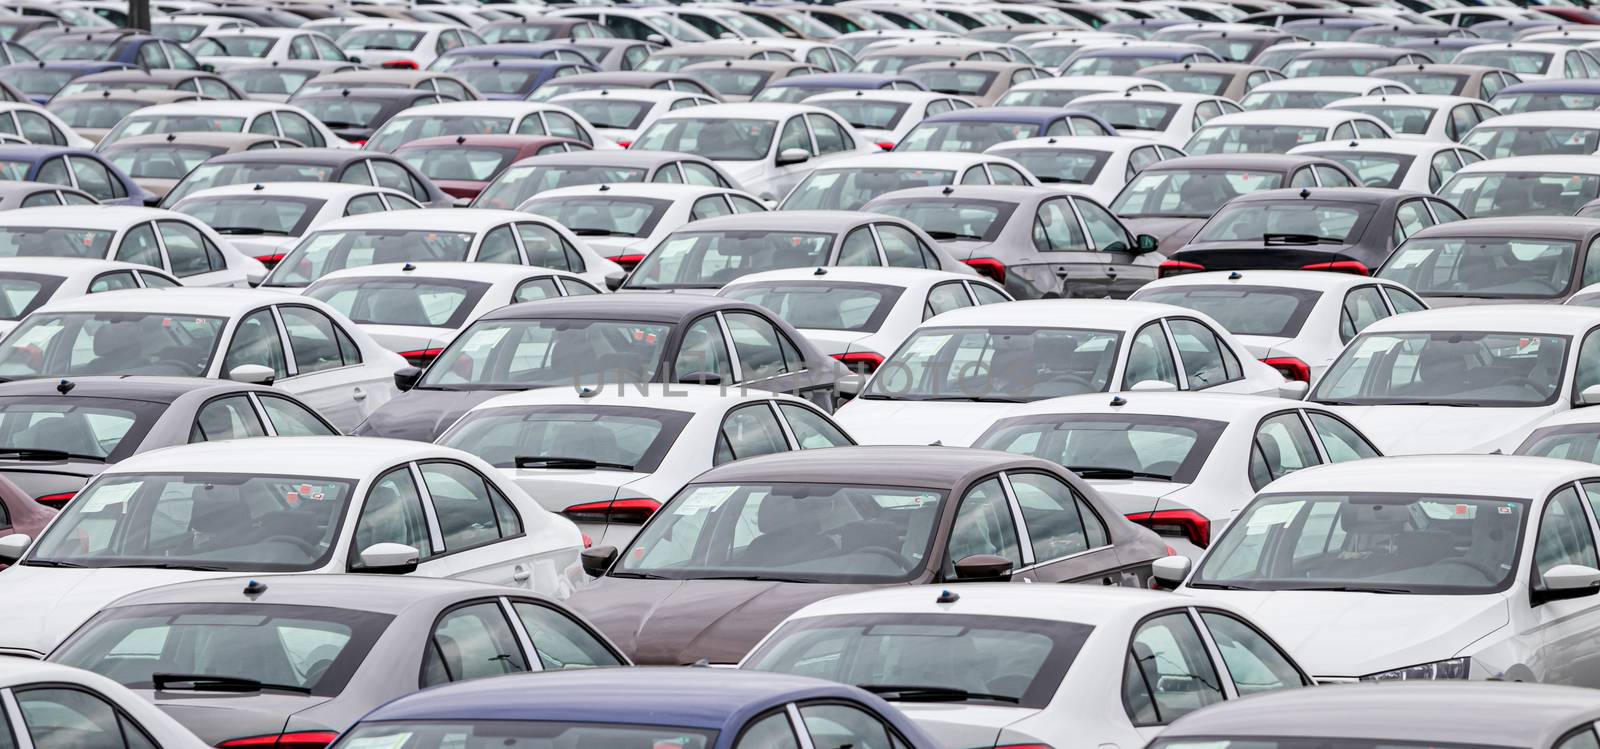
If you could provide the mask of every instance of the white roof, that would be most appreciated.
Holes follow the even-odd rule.
[[[1130,151],[1135,148],[1152,144],[1151,139],[1126,136],[1042,136],[1001,142],[987,149],[985,153],[1005,157],[1009,152],[1050,148],[1100,151],[1114,153]]]
[[[1332,273],[1320,271],[1286,270],[1245,270],[1241,271],[1212,271],[1180,275],[1157,279],[1146,284],[1140,290],[1195,286],[1209,286],[1222,284],[1257,287],[1264,286],[1313,290],[1321,292],[1341,292],[1357,286],[1375,283],[1392,283],[1384,279],[1341,273]]]
[[[187,217],[165,209],[131,206],[97,205],[88,210],[83,206],[50,206],[26,208],[0,212],[0,226],[39,226],[99,229],[117,231],[139,222],[162,218]]]
[[[398,113],[394,116],[495,116],[511,118],[521,117],[532,113],[561,108],[544,103],[521,101],[460,101],[416,106]]]
[[[1249,93],[1320,91],[1347,92],[1364,94],[1379,85],[1391,85],[1410,88],[1401,82],[1373,77],[1341,76],[1316,76],[1269,81],[1250,89]]]
[[[727,193],[729,189],[716,186],[685,184],[677,183],[619,182],[613,183],[579,185],[542,191],[529,198],[527,202],[542,202],[548,199],[584,196],[615,197],[621,196],[670,200],[674,202],[692,200],[708,195]]]
[[[1429,156],[1445,149],[1456,149],[1476,153],[1476,151],[1454,142],[1416,138],[1371,138],[1348,141],[1321,141],[1294,147],[1286,153],[1295,154],[1329,155],[1341,152],[1419,155]]]
[[[0,273],[11,272],[37,274],[64,277],[99,275],[99,273],[116,270],[136,270],[144,272],[163,272],[150,266],[109,260],[86,258],[40,257],[9,257],[0,259]]]
[[[426,230],[457,232],[482,232],[511,220],[523,220],[544,223],[546,218],[523,212],[493,209],[462,208],[458,209],[429,209],[382,212],[338,218],[317,226],[317,231],[356,229]]]
[[[298,28],[282,28],[251,26],[241,28],[219,29],[206,32],[203,36],[208,37],[237,36],[254,36],[269,37],[281,39],[292,37],[306,32]]]
[[[891,267],[828,266],[824,273],[818,276],[817,269],[812,267],[790,268],[753,273],[739,277],[725,285],[724,290],[748,284],[778,281],[864,283],[911,288],[925,288],[939,282],[954,280],[974,280],[973,276],[943,270]]]
[[[233,473],[364,479],[404,461],[445,458],[476,464],[476,459],[458,450],[429,443],[407,440],[339,436],[335,437],[273,437],[197,443],[141,453],[109,467],[100,475],[205,470]]]
[[[948,588],[960,597],[953,603],[937,603],[944,588],[937,585],[887,587],[829,598],[809,605],[791,615],[790,619],[870,613],[916,615],[937,614],[1016,617],[1068,621],[1097,625],[1117,620],[1141,617],[1148,613],[1176,606],[1202,604],[1200,600],[1174,596],[1170,593],[1122,587],[1082,585],[1038,585],[1028,587],[1024,596],[1013,583],[964,583]]]
[[[251,117],[262,113],[287,109],[292,107],[283,103],[248,100],[208,100],[202,100],[170,103],[148,106],[134,111],[129,116],[191,115],[195,114]]]
[[[879,89],[875,90],[840,91],[823,93],[807,97],[804,101],[808,103],[846,100],[857,101],[871,101],[918,104],[936,100],[962,97],[937,92]],[[679,111],[685,112],[695,109],[704,109],[704,107],[696,107]]]
[[[1295,125],[1331,127],[1351,119],[1363,119],[1382,123],[1377,118],[1363,113],[1341,110],[1293,108],[1246,111],[1221,115],[1213,118],[1203,124],[1207,127],[1220,125],[1237,126],[1266,125]]]
[[[1121,91],[1137,86],[1155,86],[1168,90],[1167,85],[1153,79],[1134,76],[1119,76],[1073,75],[1029,80],[1012,86],[1008,91],[1023,90],[1073,90],[1090,89],[1110,92]]]
[[[1334,101],[1327,106],[1333,107],[1350,106],[1373,106],[1386,104],[1400,106],[1409,106],[1439,109],[1465,104],[1484,104],[1483,100],[1466,97],[1447,95],[1413,94],[1389,94],[1351,97]]]
[[[1252,428],[1260,417],[1291,407],[1293,403],[1277,397],[1189,392],[1123,392],[1119,393],[1094,393],[1044,399],[1008,407],[995,418],[1042,415],[1130,413],[1144,415],[1160,415],[1220,421],[1230,424],[1247,423]],[[1113,405],[1114,398],[1123,401],[1123,405]]]
[[[1563,127],[1600,128],[1600,111],[1590,110],[1555,110],[1551,111],[1534,111],[1501,115],[1484,120],[1474,128],[1505,127]]]
[[[494,283],[519,283],[526,278],[553,275],[577,278],[576,274],[549,268],[499,263],[467,262],[417,262],[413,263],[388,263],[347,268],[331,272],[318,279],[313,286],[329,281],[342,279],[383,277],[388,278],[427,278]]]
[[[931,324],[924,322],[923,327],[1014,326],[1124,330],[1158,317],[1194,315],[1192,311],[1169,305],[1134,301],[1105,299],[1081,300],[1052,299],[1002,303],[957,309],[938,315]]]
[[[131,289],[96,293],[47,303],[37,311],[70,312],[143,312],[153,314],[237,317],[263,304],[305,298],[286,292],[263,289],[180,287],[179,288]]]
[[[1554,305],[1508,304],[1504,305],[1468,306],[1425,310],[1385,318],[1371,324],[1363,333],[1446,331],[1474,331],[1565,335],[1579,337],[1600,323],[1600,308]]]
[[[829,171],[871,168],[909,169],[962,169],[976,164],[991,163],[1002,160],[984,153],[950,152],[885,152],[864,154],[832,161],[814,171]]]
[[[561,94],[549,99],[549,103],[560,104],[570,101],[585,101],[611,99],[634,101],[644,101],[654,103],[670,102],[689,97],[704,97],[704,95],[691,91],[636,88],[598,88]]]
[[[1091,94],[1074,99],[1069,106],[1076,106],[1082,102],[1120,101],[1165,103],[1181,105],[1191,105],[1206,101],[1213,101],[1223,98],[1214,95],[1186,92],[1160,91],[1143,91],[1124,93],[1103,93]]]
[[[411,31],[432,32],[462,28],[456,24],[374,20],[370,23],[365,23],[352,30],[364,30],[376,28]]]
[[[53,682],[70,684],[79,683],[86,683],[99,686],[109,681],[97,675],[72,667],[22,657],[6,657],[0,660],[0,687],[9,687],[46,682]]]
[[[1566,45],[1551,43],[1525,42],[1502,42],[1494,41],[1465,48],[1458,55],[1469,52],[1482,51],[1488,49],[1508,49],[1516,51],[1538,52],[1559,55],[1573,49]],[[1558,22],[1552,20],[1552,25]]]
[[[694,385],[670,383],[607,385],[587,396],[571,386],[546,387],[500,395],[474,406],[471,410],[477,411],[495,408],[561,405],[631,406],[641,408],[673,410],[694,413],[708,412],[743,402],[781,397],[772,391],[710,385]]]
[[[1543,500],[1554,486],[1579,480],[1600,477],[1600,466],[1574,461],[1537,457],[1494,455],[1438,455],[1427,456],[1384,457],[1318,466],[1294,472],[1275,481],[1265,490],[1264,494],[1290,494],[1308,492],[1369,492],[1420,493],[1436,496],[1497,496]]]
[[[402,195],[396,190],[366,185],[331,182],[268,182],[264,183],[247,183],[209,188],[193,192],[183,197],[180,204],[199,198],[227,196],[281,196],[331,200],[348,199],[358,195],[382,192],[394,195]]]
[[[686,108],[664,114],[658,119],[679,118],[696,118],[763,119],[778,120],[785,119],[793,115],[809,113],[830,113],[826,110],[818,107],[801,104],[777,103],[719,103]]]
[[[1600,175],[1600,156],[1586,155],[1538,155],[1500,158],[1476,162],[1463,167],[1457,174],[1496,173],[1546,173]]]

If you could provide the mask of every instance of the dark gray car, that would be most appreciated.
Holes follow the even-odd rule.
[[[342,182],[358,184],[374,184],[399,190],[430,208],[454,207],[454,199],[412,167],[388,154],[356,149],[321,148],[251,150],[229,153],[214,157],[193,168],[164,197],[161,207],[169,208],[186,196],[201,189],[256,182]]]
[[[328,744],[370,710],[390,700],[438,684],[522,672],[628,665],[626,658],[592,628],[558,604],[523,590],[455,580],[367,575],[280,575],[224,578],[169,585],[131,594],[101,611],[52,652],[47,660],[90,670],[121,683],[158,706],[211,746],[242,739],[262,739],[248,746],[271,746],[272,737],[296,733],[295,747]]]
[[[1407,285],[1433,308],[1458,305],[1506,302],[1560,304],[1583,287],[1600,281],[1600,251],[1593,248],[1600,235],[1600,218],[1506,217],[1472,219],[1426,228],[1412,235],[1392,254],[1376,275]]]
[[[523,159],[505,169],[479,193],[470,207],[512,210],[541,192],[553,189],[594,184],[648,182],[679,183],[741,189],[733,178],[715,163],[698,155],[663,151],[614,150],[608,149],[545,154]]]
[[[1167,554],[1167,546],[1154,532],[1129,522],[1083,480],[1050,461],[997,451],[925,446],[879,446],[808,450],[734,461],[701,474],[656,513],[624,551],[605,545],[584,552],[584,567],[599,580],[568,601],[640,664],[734,663],[787,616],[806,605],[828,597],[882,586],[980,581],[1069,582],[1146,587],[1154,560]]]

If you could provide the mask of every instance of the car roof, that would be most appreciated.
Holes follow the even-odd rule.
[[[576,278],[577,274],[546,267],[463,261],[459,262],[412,262],[384,263],[346,268],[330,272],[313,282],[313,287],[325,281],[355,279],[400,278],[441,279],[490,283],[516,283],[531,277],[550,275]]]
[[[1588,155],[1572,155],[1543,155],[1506,157],[1475,162],[1462,167],[1456,174],[1493,173],[1568,173],[1600,175],[1600,156]]]
[[[1418,191],[1373,187],[1319,187],[1315,188],[1284,188],[1256,191],[1239,195],[1228,201],[1229,205],[1247,203],[1298,200],[1307,201],[1376,204],[1380,204],[1433,194]]]
[[[197,580],[159,586],[128,594],[112,603],[109,608],[149,605],[236,603],[266,606],[313,606],[391,614],[398,614],[418,604],[471,596],[513,595],[539,597],[528,589],[515,589],[458,579],[367,575],[290,574],[275,575],[267,574]],[[263,592],[247,596],[243,590],[251,580],[266,585]]]
[[[921,90],[903,90],[873,89],[830,92],[807,97],[804,101],[810,106],[818,102],[831,102],[851,100],[892,102],[899,103],[920,103],[940,99],[963,98],[957,95]]]
[[[263,162],[336,166],[362,159],[389,156],[385,154],[357,149],[314,148],[286,148],[284,149],[260,149],[239,151],[218,155],[207,161],[208,164],[219,164],[253,162]]]
[[[1299,270],[1240,270],[1236,271],[1210,271],[1178,275],[1154,280],[1143,288],[1161,289],[1191,286],[1206,286],[1223,284],[1256,287],[1264,286],[1313,290],[1324,292],[1340,292],[1359,286],[1382,283],[1385,279],[1349,274]]]
[[[146,312],[152,314],[186,314],[231,317],[245,313],[263,304],[288,301],[303,297],[285,292],[266,289],[250,289],[215,287],[174,287],[154,289],[127,289],[103,292],[48,302],[39,310],[91,312]]]
[[[1306,164],[1330,164],[1335,163],[1325,158],[1290,154],[1241,154],[1216,154],[1178,157],[1157,162],[1146,167],[1145,170],[1211,169],[1220,170],[1286,170]]]
[[[768,87],[798,87],[815,88],[858,85],[874,85],[890,83],[903,83],[917,85],[922,85],[907,77],[895,74],[845,73],[825,73],[787,78],[770,83]]]
[[[1580,240],[1600,232],[1600,218],[1549,216],[1519,216],[1515,217],[1471,218],[1463,221],[1449,222],[1424,228],[1411,236],[1421,238],[1465,236],[1476,238],[1492,236],[1507,237],[1533,237],[1576,240]]]
[[[476,411],[500,408],[512,408],[551,405],[580,405],[656,409],[697,413],[714,413],[719,417],[725,408],[740,403],[778,398],[796,400],[791,396],[764,390],[708,385],[669,383],[654,383],[644,384],[618,383],[580,389],[569,386],[543,387],[500,395],[478,404],[470,410]]]
[[[49,395],[59,397],[64,406],[73,398],[116,398],[169,403],[181,396],[192,392],[253,390],[267,392],[281,392],[267,386],[198,377],[107,375],[103,376],[72,376],[64,378],[37,378],[0,383],[0,397]],[[59,390],[62,382],[70,382],[72,386],[68,393],[62,394]]]
[[[1126,413],[1212,420],[1230,424],[1247,422],[1252,428],[1260,416],[1308,404],[1276,397],[1236,394],[1143,391],[1137,392],[1084,394],[1044,399],[1007,407],[996,418],[1006,418],[1062,414],[1111,414]]]
[[[1341,76],[1312,76],[1269,81],[1251,88],[1248,93],[1286,91],[1335,91],[1366,92],[1377,86],[1385,85],[1386,81],[1373,77]],[[1276,110],[1249,110],[1253,111],[1268,112]],[[1386,82],[1392,84],[1399,82]]]
[[[826,166],[821,166],[815,171],[833,171],[843,169],[881,168],[906,169],[957,169],[999,160],[994,154],[983,152],[895,152],[868,153],[830,160]]]
[[[197,101],[179,102],[155,105],[137,110],[129,115],[175,115],[198,114],[221,114],[241,116],[252,116],[267,112],[287,109],[291,106],[283,103],[246,100],[228,100],[207,99]]]
[[[309,100],[343,99],[394,101],[405,102],[427,97],[437,97],[439,92],[425,89],[398,87],[357,87],[355,88],[330,88],[296,95],[291,103],[298,106],[298,102]]]
[[[179,472],[191,473],[200,467],[222,472],[273,475],[320,476],[360,480],[405,461],[459,457],[464,453],[444,446],[408,440],[344,436],[320,436],[316,437],[266,437],[195,443],[173,448],[139,453],[107,468],[101,475],[117,473]]]
[[[632,293],[591,295],[542,300],[513,304],[485,313],[479,320],[559,318],[635,320],[647,322],[678,323],[712,310],[734,308],[760,310],[756,306],[719,297],[699,294],[675,294]]]
[[[766,119],[779,120],[798,114],[815,113],[833,114],[827,110],[809,105],[769,102],[759,103],[719,103],[686,108],[662,114],[659,119],[694,118]],[[563,81],[571,79],[567,76]]]
[[[943,281],[964,280],[976,281],[977,277],[945,270],[880,266],[828,266],[815,268],[807,267],[762,271],[742,276],[727,283],[722,289],[727,290],[752,284],[776,282],[812,282],[844,285],[857,284],[884,285],[905,288],[924,288]]]
[[[612,98],[634,101],[646,101],[655,102],[672,101],[691,96],[703,98],[706,96],[697,92],[666,89],[634,88],[615,88],[599,87],[597,88],[563,93],[551,98],[549,103],[558,104],[568,101],[579,101]],[[785,79],[774,83],[782,83],[791,79]],[[810,76],[793,79],[799,80]]]
[[[514,148],[521,150],[537,149],[550,144],[567,143],[583,143],[575,139],[546,135],[483,134],[449,135],[432,136],[408,141],[394,150],[395,154],[420,148],[442,146],[459,147]]]
[[[1006,106],[1002,107],[982,107],[946,112],[924,118],[919,125],[948,122],[1027,122],[1044,123],[1070,116],[1077,116],[1099,120],[1099,115],[1071,107],[1059,107]]]
[[[1085,136],[1043,136],[1005,141],[992,146],[983,153],[992,156],[1005,157],[1008,152],[1043,148],[1092,150],[1117,153],[1155,144],[1151,139],[1128,136]],[[909,156],[925,156],[933,154],[926,152],[899,152]],[[1120,94],[1111,94],[1109,100],[1122,98]],[[1201,95],[1205,99],[1215,98],[1208,95]],[[1081,100],[1089,97],[1080,97]]]
[[[1378,122],[1382,122],[1371,115],[1354,111],[1300,108],[1253,110],[1225,114],[1214,117],[1205,123],[1207,127],[1219,125],[1240,126],[1265,125],[1305,125],[1330,127],[1351,119],[1362,119]]]
[[[1333,101],[1327,106],[1336,107],[1343,105],[1372,105],[1393,104],[1399,106],[1407,105],[1439,109],[1462,104],[1485,103],[1480,99],[1450,95],[1420,94],[1381,94],[1350,97]]]
[[[1082,585],[1043,585],[1028,589],[1027,595],[1019,595],[1013,583],[964,583],[947,589],[958,596],[951,602],[944,595],[946,589],[935,585],[881,587],[861,592],[832,597],[806,606],[790,616],[789,620],[873,613],[904,615],[909,618],[933,615],[1004,617],[1064,621],[1095,625],[1141,617],[1146,614],[1180,606],[1203,604],[1200,600],[1177,597],[1165,592],[1116,586]]]
[[[1499,331],[1580,336],[1600,324],[1600,310],[1593,308],[1555,305],[1508,304],[1483,306],[1465,306],[1424,310],[1377,320],[1365,332],[1436,331]]]
[[[1543,500],[1551,487],[1600,476],[1600,465],[1552,458],[1490,454],[1486,455],[1421,455],[1373,458],[1366,460],[1322,465],[1289,474],[1275,481],[1262,493],[1278,495],[1311,492],[1369,492],[1418,493],[1440,496],[1460,495],[1495,496]]]
[[[549,220],[529,213],[507,210],[476,208],[460,208],[447,210],[412,210],[381,212],[337,218],[318,226],[317,230],[381,229],[425,231],[482,232],[511,220],[524,220],[543,224]]]
[[[739,230],[804,231],[839,232],[869,220],[891,220],[888,216],[862,211],[826,210],[771,211],[724,215],[692,222],[678,228],[673,232]]]
[[[170,144],[180,147],[189,145],[216,146],[227,148],[247,147],[255,143],[288,140],[279,136],[249,133],[223,132],[183,132],[180,141],[178,133],[148,134],[128,137],[106,146],[106,150],[129,148],[144,145],[163,145]],[[295,146],[294,151],[321,151],[334,149],[306,149]],[[264,149],[262,150],[280,151],[288,149]]]
[[[1455,142],[1420,138],[1365,138],[1345,142],[1335,141],[1320,141],[1297,146],[1288,151],[1289,155],[1304,155],[1326,158],[1330,155],[1342,152],[1365,153],[1389,153],[1413,155],[1429,155],[1445,149],[1457,149],[1477,153],[1472,149]],[[1339,100],[1336,104],[1355,100]]]
[[[718,186],[680,183],[619,182],[615,183],[585,184],[544,190],[530,197],[528,201],[543,201],[550,198],[565,198],[583,196],[615,197],[620,196],[669,200],[674,202],[697,199],[707,195],[727,193],[729,189]]]
[[[1050,328],[1077,328],[1123,330],[1161,316],[1193,316],[1193,311],[1165,304],[1123,300],[1097,299],[1042,299],[962,308],[943,313],[923,323],[922,328],[942,328],[966,326],[1020,326]]]
[[[1201,62],[1197,63],[1168,63],[1142,68],[1139,73],[1176,73],[1183,72],[1206,73],[1226,73],[1231,75],[1246,74],[1252,72],[1274,70],[1274,69],[1245,62]]]
[[[161,218],[176,218],[180,215],[163,209],[134,206],[97,205],[91,210],[84,210],[84,206],[46,206],[23,208],[6,211],[3,218],[5,226],[46,226],[117,230],[137,222]]]
[[[1061,470],[1059,465],[1030,456],[993,450],[926,445],[876,445],[826,448],[775,453],[742,460],[714,467],[694,479],[692,483],[753,483],[786,482],[914,487],[936,489],[950,489],[977,477],[1001,470],[1027,468]]]
[[[1075,105],[1082,102],[1124,101],[1137,102],[1144,101],[1169,103],[1182,105],[1216,100],[1224,98],[1214,95],[1188,92],[1168,91],[1141,91],[1124,93],[1112,92],[1090,94],[1074,99],[1071,103]]]
[[[709,163],[704,157],[684,152],[660,151],[650,151],[630,149],[607,149],[605,150],[585,150],[537,155],[520,160],[516,165],[557,165],[580,164],[602,166],[621,166],[645,168],[653,168],[665,163],[687,159]]]
[[[63,154],[90,155],[90,152],[84,149],[62,146],[34,144],[2,144],[0,148],[0,159],[19,161],[27,160],[34,161],[40,161],[53,156]]]
[[[263,182],[219,186],[196,191],[185,195],[180,204],[196,198],[243,195],[269,195],[277,197],[299,197],[330,200],[343,199],[374,192],[381,192],[389,194],[401,194],[396,190],[368,185],[331,182]]]
[[[1530,81],[1509,85],[1500,90],[1495,96],[1525,93],[1600,93],[1600,79],[1579,79],[1556,78]]]

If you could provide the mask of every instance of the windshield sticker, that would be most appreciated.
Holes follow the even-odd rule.
[[[141,485],[137,483],[126,483],[98,486],[86,497],[81,500],[82,506],[79,512],[86,513],[92,513],[104,510],[113,505],[123,504],[138,491]]]
[[[736,486],[713,486],[699,488],[692,494],[680,502],[674,509],[674,515],[690,515],[717,507],[730,496],[740,488]]]

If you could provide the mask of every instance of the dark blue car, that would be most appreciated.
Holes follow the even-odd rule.
[[[521,101],[535,89],[547,82],[560,77],[590,72],[599,72],[597,68],[587,63],[548,59],[498,59],[460,63],[452,66],[449,73],[464,80],[489,100]]]
[[[706,668],[609,668],[557,671],[496,677],[447,685],[404,696],[370,712],[341,738],[333,749],[380,746],[413,749],[518,749],[524,747],[647,747],[678,749],[738,749],[805,746],[832,749],[936,749],[935,741],[888,703],[858,688],[806,677]]]
[[[926,87],[919,82],[904,76],[881,74],[851,73],[823,73],[786,78],[772,83],[755,96],[753,101],[795,103],[815,94],[854,90],[884,90],[927,91]]]
[[[159,197],[138,186],[132,178],[95,152],[89,150],[48,145],[0,145],[0,179],[12,181],[30,181],[75,187],[107,205],[145,206],[152,203]]]
[[[1049,107],[1007,107],[968,108],[926,117],[902,138],[894,151],[950,151],[976,153],[1003,142],[1034,137],[1068,135],[1114,136],[1118,134],[1114,126],[1099,115],[1078,109]]]
[[[114,62],[145,69],[176,69],[199,70],[204,68],[189,51],[176,43],[147,33],[126,29],[100,29],[87,31],[74,31],[52,37],[37,47],[36,52],[39,58],[46,61],[61,61],[68,60]]]
[[[42,61],[34,63],[21,63],[0,67],[0,79],[11,84],[28,96],[32,103],[44,104],[69,83],[77,78],[91,74],[117,70],[133,69],[131,65],[115,62],[77,61]]]

